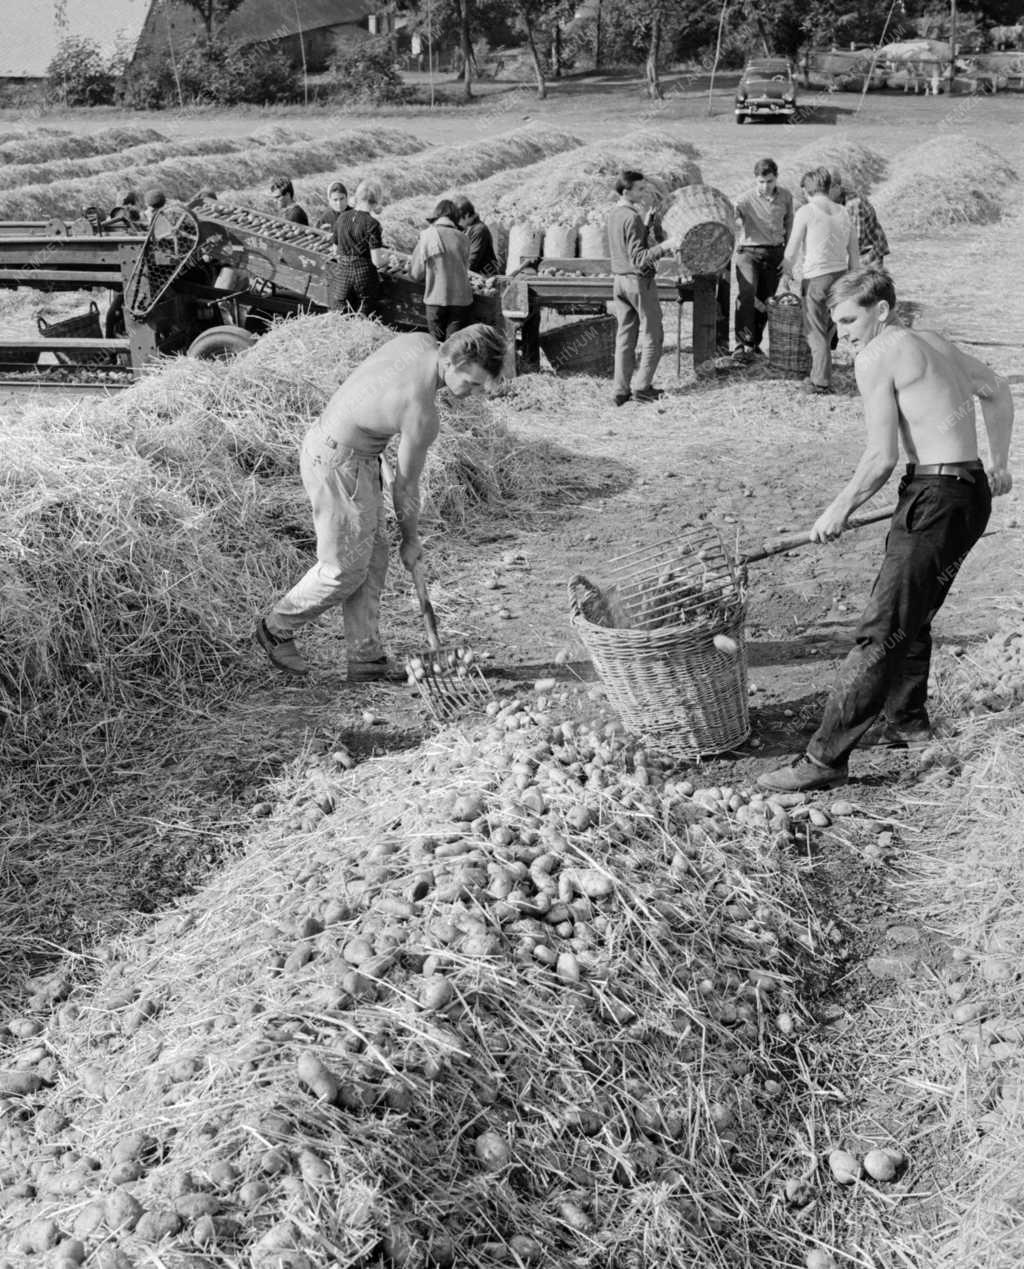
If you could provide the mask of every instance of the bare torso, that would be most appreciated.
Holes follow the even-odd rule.
[[[899,414],[898,424],[900,436],[908,461],[923,464],[953,463],[978,459],[978,444],[974,398],[975,388],[955,346],[937,332],[892,326],[885,330],[860,355],[868,360],[878,357],[878,372],[891,375]]]
[[[397,336],[381,347],[361,364],[333,394],[312,431],[364,455],[373,456],[382,453],[391,438],[412,423],[428,442],[437,434],[438,418],[435,396],[438,385],[437,343],[427,334],[412,333]]]

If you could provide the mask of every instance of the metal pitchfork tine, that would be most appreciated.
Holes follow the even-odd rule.
[[[449,721],[464,712],[481,709],[494,697],[480,669],[474,662],[470,649],[460,647],[444,652],[438,634],[435,614],[429,596],[421,562],[416,562],[411,571],[417,597],[429,644],[429,651],[426,655],[409,658],[406,665],[409,680],[416,688],[433,716],[440,722]]]

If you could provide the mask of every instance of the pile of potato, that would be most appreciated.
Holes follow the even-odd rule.
[[[127,1268],[135,1264],[290,1266],[632,1266],[792,1262],[806,1250],[809,1217],[772,1198],[797,1156],[789,1128],[800,1118],[802,1040],[816,1026],[812,999],[845,955],[838,929],[818,919],[801,883],[813,807],[801,797],[770,798],[727,787],[701,788],[630,742],[618,725],[548,692],[493,704],[481,725],[446,733],[412,753],[354,767],[348,750],[326,740],[298,762],[255,813],[247,850],[180,910],[100,953],[96,974],[76,984],[67,972],[41,978],[23,1015],[7,1020],[0,1056],[0,1264],[19,1266],[45,1252],[49,1264]]]

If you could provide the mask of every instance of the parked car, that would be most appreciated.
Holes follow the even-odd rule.
[[[764,57],[749,59],[736,91],[735,114],[738,123],[748,122],[758,117],[792,117],[796,109],[797,87],[789,62],[781,58]]]

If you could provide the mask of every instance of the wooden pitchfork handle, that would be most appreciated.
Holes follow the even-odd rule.
[[[759,550],[740,556],[737,563],[744,565],[762,560],[810,544],[812,540],[807,532],[797,536],[790,536],[778,539],[770,545],[766,545]],[[897,508],[895,506],[872,515],[848,521],[845,530],[856,529],[870,524],[889,519],[894,515]]]
[[[412,566],[411,573],[421,614],[423,618],[429,644],[432,652],[438,653],[442,650],[438,634],[435,613],[427,589],[422,563],[418,561]]]

